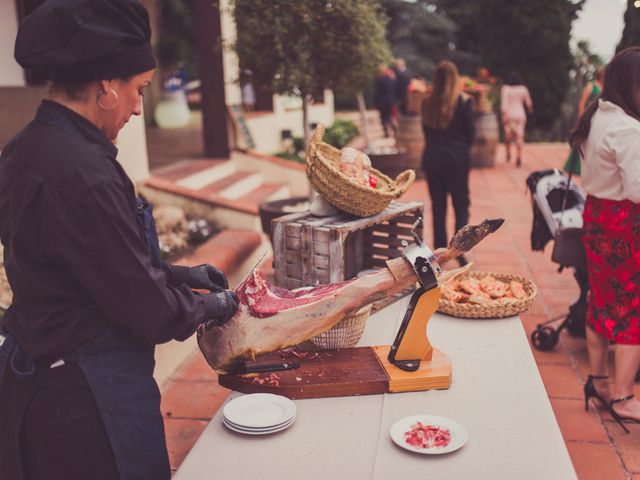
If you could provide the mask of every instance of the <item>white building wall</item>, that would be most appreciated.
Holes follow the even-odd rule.
[[[133,182],[135,184],[145,179],[149,176],[149,167],[144,116],[135,117],[132,116],[130,120],[120,132],[116,144],[119,151],[117,159]]]
[[[239,105],[241,102],[241,91],[239,83],[239,61],[236,52],[232,47],[236,39],[236,28],[232,10],[229,0],[223,0],[220,2],[221,14],[221,28],[223,43],[223,64],[225,83],[225,97],[227,105]]]
[[[302,103],[300,98],[275,95],[273,99],[274,112],[266,114],[248,118],[246,122],[255,144],[254,150],[260,153],[269,154],[276,153],[282,149],[281,142],[281,131],[290,130],[294,136],[302,137],[304,134],[302,124]],[[334,121],[334,99],[332,90],[324,90],[324,103],[313,105],[309,108],[309,124],[321,123],[329,127]]]
[[[14,47],[18,24],[18,20],[15,2],[14,0],[0,0],[0,87],[7,86],[24,86],[25,82],[22,68],[18,65],[13,56]]]

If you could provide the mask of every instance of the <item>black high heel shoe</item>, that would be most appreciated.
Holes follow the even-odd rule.
[[[626,397],[616,399],[612,399],[609,405],[609,410],[611,415],[614,420],[616,420],[625,431],[627,433],[631,433],[628,429],[624,424],[625,421],[635,423],[640,423],[640,419],[632,417],[626,417],[619,414],[613,409],[613,404],[623,402],[634,398],[634,393]]]
[[[606,379],[610,377],[606,376],[599,376],[589,375],[587,382],[584,385],[585,407],[585,411],[588,411],[589,401],[592,397],[595,398],[601,402],[602,406],[606,407],[609,405],[605,400],[597,391],[594,385],[593,380]]]

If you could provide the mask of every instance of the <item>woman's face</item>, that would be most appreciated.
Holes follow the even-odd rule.
[[[150,85],[155,69],[132,76],[127,80],[117,79],[107,82],[108,87],[104,89],[105,93],[102,97],[101,101],[103,105],[113,105],[115,102],[115,107],[111,109],[102,109],[102,129],[106,136],[112,141],[116,139],[119,132],[129,120],[132,115],[140,116],[142,112],[142,103],[143,91]],[[117,102],[113,94],[111,90],[115,91],[117,95]]]

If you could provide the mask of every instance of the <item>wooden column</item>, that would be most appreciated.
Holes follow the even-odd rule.
[[[224,158],[230,158],[228,135],[224,77],[220,9],[220,0],[195,0],[197,46],[199,54],[199,66],[201,83],[204,150],[204,155],[209,157]]]

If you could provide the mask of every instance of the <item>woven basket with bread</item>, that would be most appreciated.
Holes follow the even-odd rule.
[[[341,171],[341,151],[322,141],[324,126],[320,123],[314,131],[306,153],[306,172],[312,186],[325,200],[337,208],[350,214],[362,217],[375,215],[385,210],[391,201],[398,198],[407,191],[415,179],[415,171],[406,169],[393,180],[381,172],[371,167],[367,167],[367,173],[376,178],[375,188],[368,184],[363,184],[360,179]]]
[[[538,290],[535,284],[526,278],[514,275],[497,273],[477,272],[468,272],[441,286],[441,296],[438,311],[453,316],[465,318],[499,318],[513,316],[528,310],[531,306]]]

